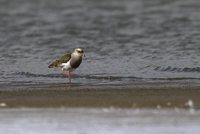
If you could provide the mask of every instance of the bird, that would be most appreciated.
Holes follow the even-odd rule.
[[[57,67],[61,68],[62,73],[66,75],[67,75],[68,79],[69,79],[69,83],[71,83],[72,72],[79,67],[82,61],[82,57],[84,56],[85,58],[84,50],[81,48],[76,48],[71,54],[69,53],[64,54],[64,55],[59,58],[55,60],[50,64],[49,64],[48,68],[59,68]]]

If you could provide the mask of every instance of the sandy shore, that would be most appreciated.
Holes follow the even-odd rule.
[[[110,107],[133,108],[191,108],[200,109],[200,86],[195,84],[191,85],[187,84],[164,84],[160,83],[158,84],[147,84],[125,85],[114,85],[110,86],[106,85],[96,86],[90,86],[74,84],[70,85],[64,84],[56,84],[23,86],[19,86],[5,87],[0,89],[0,106],[9,108],[24,107]]]

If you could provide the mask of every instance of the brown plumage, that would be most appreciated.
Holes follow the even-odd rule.
[[[71,54],[66,54],[64,55],[58,59],[52,62],[48,67],[48,68],[59,67],[61,67],[59,66],[63,63],[66,63],[70,60],[71,56]]]

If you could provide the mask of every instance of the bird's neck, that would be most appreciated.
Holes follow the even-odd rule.
[[[82,60],[82,56],[73,55],[71,56],[70,65],[74,68],[80,67],[78,66],[81,64]]]

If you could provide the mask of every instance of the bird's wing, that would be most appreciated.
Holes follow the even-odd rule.
[[[48,68],[59,67],[62,63],[66,63],[70,60],[71,56],[71,54],[66,54],[64,55],[58,59],[52,62],[48,67]]]

